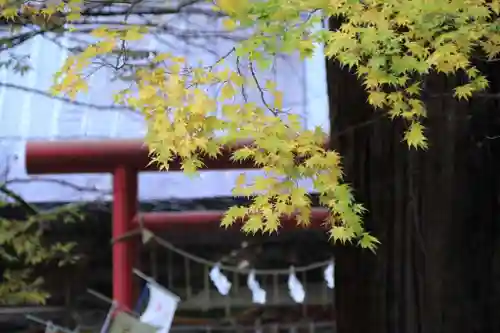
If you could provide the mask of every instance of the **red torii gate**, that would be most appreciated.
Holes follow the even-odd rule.
[[[113,187],[112,238],[118,238],[138,226],[138,173],[142,171],[159,171],[158,166],[150,164],[149,151],[142,141],[133,140],[82,141],[64,141],[28,142],[26,148],[26,169],[28,174],[59,174],[82,173],[113,173]],[[112,251],[112,264],[113,299],[131,309],[135,301],[133,297],[133,279],[132,275],[134,252],[133,243],[121,241],[114,244]],[[171,224],[183,226],[192,225],[196,227],[209,224],[214,225],[220,221],[224,212],[218,211],[198,211],[194,212],[160,212],[141,214],[141,221],[147,229],[161,229]],[[226,148],[218,159],[205,159],[206,170],[251,169],[255,169],[255,165],[250,161],[236,163],[230,160],[231,149]],[[313,210],[311,221],[316,222],[324,220],[327,215],[326,210]],[[169,171],[180,171],[180,164],[178,160],[170,164]],[[282,221],[284,225],[292,225],[294,220],[290,218]]]

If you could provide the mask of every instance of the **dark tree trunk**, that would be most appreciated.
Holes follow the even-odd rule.
[[[403,125],[401,121],[393,121],[366,105],[366,94],[353,74],[330,60],[327,64],[330,105],[332,145],[342,153],[348,181],[352,183],[358,199],[370,209],[365,224],[382,243],[375,255],[353,247],[339,247],[336,256],[336,292],[338,333],[500,333],[500,211],[499,207],[500,139],[494,139],[495,135],[500,135],[500,110],[496,99],[480,97],[468,103],[455,101],[451,94],[454,80],[436,75],[425,84],[426,104],[428,109],[427,132],[430,148],[426,151],[410,150],[402,141]],[[500,91],[500,66],[494,64],[484,68],[490,73],[490,93]]]

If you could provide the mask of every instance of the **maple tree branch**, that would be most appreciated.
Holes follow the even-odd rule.
[[[34,37],[35,37],[44,33],[44,31],[42,30],[33,30],[35,31],[30,31],[17,34],[12,36],[0,38],[0,52],[12,49],[20,45]]]
[[[79,192],[87,192],[103,194],[111,194],[112,192],[108,190],[108,191],[100,189],[95,186],[85,186],[79,185],[67,180],[55,178],[43,178],[34,176],[29,178],[15,178],[5,181],[3,185],[0,185],[1,186],[5,187],[9,185],[18,184],[26,184],[30,183],[39,182],[59,185],[64,187],[68,187]]]
[[[138,0],[127,3],[121,3],[129,5],[125,8],[116,8],[117,2],[103,3],[96,6],[88,7],[82,10],[81,15],[83,18],[114,17],[122,17],[119,23],[125,23],[130,16],[134,15],[141,16],[141,15],[156,16],[168,15],[181,13],[186,14],[204,15],[212,17],[225,17],[226,15],[220,12],[192,6],[203,1],[201,0],[187,0],[175,7],[138,7],[145,0]],[[35,17],[28,13],[24,13],[20,10],[19,15],[13,18],[6,19],[1,17],[0,22],[0,27],[10,27],[16,25],[20,26],[37,25]],[[43,30],[49,31],[61,29],[66,22],[66,14],[60,12],[52,15],[50,19],[44,23]],[[76,24],[79,22],[72,22],[72,26]],[[100,22],[93,22],[96,24],[100,24]]]
[[[187,0],[175,7],[152,8],[142,8],[136,9],[138,5],[142,3],[142,0],[130,2],[130,6],[128,8],[117,10],[109,10],[115,3],[102,5],[99,9],[91,8],[87,9],[82,12],[82,16],[93,17],[100,16],[98,17],[118,16],[141,15],[164,15],[181,13],[198,14],[203,14],[213,16],[224,16],[224,14],[213,11],[200,8],[187,8],[203,1],[199,0]],[[105,8],[108,10],[103,10]]]
[[[252,61],[250,61],[249,64],[249,69],[252,77],[260,94],[261,101],[262,101],[264,105],[273,115],[278,116],[279,112],[279,110],[277,110],[270,105],[268,103],[265,96],[265,90],[260,83]]]
[[[13,191],[8,188],[6,183],[2,184],[0,184],[0,193],[4,194],[4,195],[13,200],[22,207],[31,215],[35,215],[39,213],[38,209],[37,209],[33,206],[27,202],[20,196]]]
[[[18,90],[42,96],[61,101],[65,103],[72,104],[77,106],[86,107],[98,110],[106,111],[113,110],[128,111],[133,112],[133,110],[129,108],[123,106],[111,105],[98,105],[89,103],[81,102],[67,98],[53,95],[48,92],[41,90],[24,86],[14,84],[5,82],[0,82],[0,87],[4,87],[6,88]]]

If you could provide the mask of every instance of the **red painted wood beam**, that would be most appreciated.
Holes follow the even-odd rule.
[[[182,230],[192,229],[197,231],[204,230],[214,230],[221,227],[219,226],[225,211],[208,210],[208,211],[169,212],[158,212],[142,213],[134,218],[134,223],[136,227],[142,223],[144,227],[153,231],[164,231],[173,229]],[[328,215],[328,210],[317,208],[312,210],[310,227],[321,228]],[[297,226],[295,217],[291,216],[282,218],[282,228],[292,228]]]
[[[99,173],[111,173],[118,167],[124,165],[138,171],[159,171],[158,165],[150,164],[149,150],[141,140],[80,140],[76,141],[29,141],[26,146],[26,169],[28,174]],[[256,169],[254,163],[250,160],[239,163],[234,162],[230,160],[231,154],[234,149],[250,144],[252,141],[242,141],[236,145],[223,149],[222,154],[216,159],[204,158],[205,170],[246,169]],[[180,171],[179,159],[170,163],[170,171]]]
[[[158,171],[158,165],[150,165],[149,150],[141,140],[102,140],[96,141],[80,140],[78,141],[31,141],[26,144],[26,169],[28,174],[57,174],[80,173],[105,173],[112,172],[118,167],[124,165],[138,171]],[[227,147],[217,159],[211,159],[207,157],[204,161],[206,169],[212,170],[235,169],[256,169],[254,163],[250,161],[236,163],[230,160],[231,152],[235,149]],[[180,171],[179,159],[170,163],[170,171]],[[235,147],[247,144],[249,142],[243,142]]]

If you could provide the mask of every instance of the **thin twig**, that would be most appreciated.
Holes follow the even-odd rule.
[[[98,105],[89,103],[81,102],[67,98],[63,97],[55,96],[45,91],[27,87],[5,82],[0,82],[0,87],[4,87],[9,88],[31,93],[49,98],[78,106],[92,108],[92,109],[109,111],[110,110],[117,110],[134,112],[132,109],[124,106],[108,105]]]
[[[12,199],[21,206],[30,214],[35,215],[39,213],[39,210],[32,205],[25,201],[21,196],[17,194],[13,191],[8,188],[6,184],[0,184],[0,192]]]
[[[42,182],[60,185],[66,187],[73,189],[80,192],[97,192],[100,194],[111,194],[112,192],[108,190],[108,191],[98,189],[96,186],[81,186],[68,181],[62,179],[50,178],[30,177],[32,178],[15,178],[7,180],[4,184],[7,185],[19,184],[23,184],[37,182]]]
[[[260,93],[260,96],[263,103],[268,110],[276,116],[279,116],[279,113],[277,109],[271,107],[267,102],[265,96],[264,88],[262,87],[261,86],[256,74],[252,61],[250,61],[249,64],[251,75]]]
[[[244,81],[240,88],[243,99],[245,103],[248,103],[248,97],[245,86]],[[243,73],[241,72],[240,63],[240,58],[241,57],[237,56],[236,61],[236,68],[237,72],[240,77],[244,77]]]

